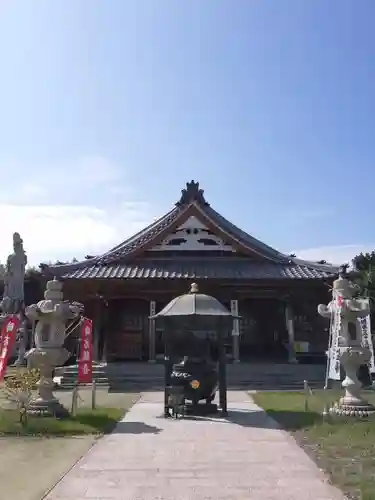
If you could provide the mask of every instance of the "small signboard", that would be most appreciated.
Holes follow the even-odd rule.
[[[92,344],[93,334],[92,320],[83,317],[81,328],[81,337],[80,352],[78,362],[78,383],[87,384],[92,383],[92,374],[93,348]]]
[[[16,334],[18,330],[20,322],[19,318],[15,315],[10,315],[12,316],[8,316],[4,322],[1,332],[0,347],[0,379],[1,381],[4,377],[9,357],[13,350],[15,344],[16,338]]]

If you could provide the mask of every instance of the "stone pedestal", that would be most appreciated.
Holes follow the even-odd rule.
[[[345,395],[328,411],[332,414],[342,416],[366,417],[375,416],[375,408],[371,404],[367,402],[361,394],[362,386],[358,378],[357,374],[360,366],[369,362],[371,355],[370,350],[359,346],[353,346],[349,347],[340,347],[340,362],[346,373],[346,377],[342,383],[342,385],[345,390]]]
[[[37,384],[38,388],[38,397],[32,401],[28,408],[29,415],[54,416],[58,418],[64,417],[69,414],[68,410],[60,404],[53,394],[54,385],[53,378],[53,374],[55,367],[65,363],[69,356],[69,352],[64,348],[32,348],[27,354],[28,365],[30,369],[37,368],[40,370],[40,378]]]

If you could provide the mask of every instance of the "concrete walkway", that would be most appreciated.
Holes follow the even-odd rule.
[[[120,423],[114,433],[101,439],[73,468],[45,499],[52,500],[210,500],[301,500],[343,500],[343,495],[336,489],[328,484],[324,476],[288,434],[276,428],[276,424],[242,392],[231,392],[229,396],[229,417],[225,422],[218,419],[206,420],[188,418],[179,420],[162,418],[162,393],[145,394]]]

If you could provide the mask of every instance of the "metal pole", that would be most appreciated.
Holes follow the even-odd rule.
[[[218,340],[219,362],[219,400],[220,404],[221,412],[223,416],[227,416],[227,393],[226,370],[226,355],[223,343],[223,331],[219,326],[218,331],[218,335],[217,342]]]
[[[96,380],[93,380],[92,385],[92,403],[91,405],[93,410],[94,409],[96,408]]]
[[[164,324],[164,329],[163,333],[164,339],[164,417],[167,418],[170,416],[169,409],[169,389],[171,382],[172,362],[170,358],[169,345],[169,337],[167,328]]]
[[[71,412],[72,416],[76,416],[77,407],[78,395],[78,383],[74,388],[72,394],[72,399]]]
[[[304,411],[307,412],[308,410],[308,405],[309,389],[307,380],[304,380],[304,392],[305,398]]]

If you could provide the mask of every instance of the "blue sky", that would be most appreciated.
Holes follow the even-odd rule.
[[[345,260],[354,252],[375,248],[372,199],[374,189],[375,33],[373,29],[375,3],[370,0],[112,0],[1,0],[0,5],[0,57],[3,73],[0,82],[0,201],[5,235],[0,247],[2,261],[11,248],[11,231],[21,232],[32,263],[50,259],[62,259],[105,250],[171,208],[188,179],[199,180],[211,205],[242,228],[283,252],[296,251],[305,258]]]

